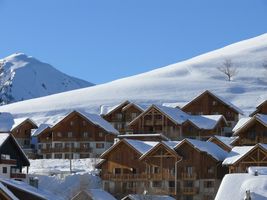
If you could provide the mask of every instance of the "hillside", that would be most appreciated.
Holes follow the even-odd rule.
[[[17,53],[0,60],[0,104],[6,104],[23,100],[40,97],[71,90],[92,86],[92,84],[87,82],[67,75],[57,70],[50,65],[42,62],[32,57],[26,55],[22,53]]]
[[[254,109],[257,104],[267,97],[267,70],[263,68],[263,64],[267,59],[267,33],[260,36],[233,44],[223,48],[195,57],[191,59],[138,75],[91,87],[35,99],[12,104],[1,107],[0,111],[8,111],[18,115],[48,115],[47,112],[51,114],[59,111],[77,108],[83,108],[92,112],[99,112],[100,105],[117,103],[127,99],[143,103],[158,103],[186,102],[204,90],[208,89],[227,99],[241,108],[247,113]],[[238,72],[231,82],[227,81],[224,76],[217,68],[221,66],[225,59],[230,59]]]

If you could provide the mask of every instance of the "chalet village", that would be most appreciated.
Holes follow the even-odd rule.
[[[262,102],[249,116],[245,116],[241,109],[229,102],[219,95],[207,90],[185,103],[141,104],[126,100],[116,105],[100,105],[99,114],[91,113],[85,110],[79,109],[58,113],[47,116],[26,117],[16,116],[6,112],[0,113],[0,151],[1,155],[0,164],[0,199],[7,200],[16,199],[35,200],[51,199],[51,194],[47,194],[37,185],[42,183],[39,176],[29,172],[34,162],[42,162],[42,174],[64,177],[68,174],[79,174],[79,169],[75,166],[76,162],[90,162],[94,169],[94,175],[99,181],[100,188],[90,190],[82,188],[71,190],[70,200],[96,199],[93,195],[97,193],[105,200],[112,199],[135,200],[151,199],[182,200],[219,200],[223,199],[220,195],[228,184],[223,182],[231,175],[243,174],[251,177],[260,178],[264,176],[261,172],[267,169],[267,100]],[[59,165],[62,161],[68,163],[65,171],[43,171],[51,160]],[[248,188],[243,195],[245,200],[253,199],[253,194]],[[83,165],[80,170],[84,170],[89,165]],[[52,199],[61,199],[55,195]]]

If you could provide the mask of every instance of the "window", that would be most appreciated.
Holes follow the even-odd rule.
[[[88,132],[83,132],[83,137],[86,138],[88,137]]]
[[[117,123],[116,125],[116,129],[122,129],[122,124],[121,123]]]
[[[158,174],[159,172],[159,167],[155,166],[154,166],[153,170],[155,174]]]
[[[213,106],[217,105],[217,101],[213,101],[212,104]]]
[[[131,118],[133,119],[137,117],[137,113],[131,113]]]
[[[55,148],[62,148],[63,146],[63,144],[61,143],[55,143],[54,146],[55,144]]]
[[[121,174],[121,169],[119,168],[115,168],[114,171],[115,174]]]
[[[169,187],[175,187],[175,181],[169,181],[168,183]]]
[[[96,148],[99,149],[104,148],[104,143],[96,143]]]
[[[74,143],[65,143],[65,148],[74,148]]]
[[[52,157],[52,155],[50,154],[46,154],[45,158],[47,159],[51,159]]]
[[[61,159],[62,158],[62,154],[55,154],[55,159]]]
[[[153,181],[152,183],[152,187],[162,187],[162,181]]]
[[[191,166],[187,166],[185,169],[186,173],[190,175],[194,174],[193,173],[193,167]]]
[[[205,181],[204,183],[204,187],[207,188],[213,188],[214,186],[214,181]]]
[[[209,174],[213,174],[214,172],[214,167],[212,166],[210,167],[208,167],[207,171]]]
[[[62,133],[61,132],[57,132],[57,137],[62,137]]]
[[[7,172],[7,167],[3,167],[2,169],[4,174],[8,173]]]
[[[184,187],[193,187],[194,186],[194,182],[192,181],[184,181]]]
[[[30,145],[30,140],[24,140],[24,145]]]
[[[99,132],[99,137],[103,137],[103,133],[101,132]]]
[[[121,120],[122,118],[122,113],[117,113],[116,116],[116,118]]]
[[[68,132],[68,138],[71,138],[72,136],[72,132]]]
[[[70,121],[70,125],[73,126],[74,124],[74,122],[72,121]]]
[[[83,149],[89,149],[90,147],[90,143],[81,143],[82,150]]]
[[[73,159],[73,154],[65,154],[65,159]]]

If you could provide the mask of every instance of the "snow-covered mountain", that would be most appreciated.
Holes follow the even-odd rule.
[[[94,85],[93,84],[67,75],[57,70],[50,65],[42,62],[32,57],[26,55],[22,53],[17,53],[0,60],[0,104],[6,104],[23,100],[45,96],[53,94],[72,90],[87,87]]]
[[[53,95],[12,104],[1,107],[0,111],[8,111],[18,115],[32,115],[31,113],[38,115],[48,115],[59,111],[79,108],[83,108],[92,112],[99,112],[100,105],[105,104],[114,104],[127,99],[142,103],[153,103],[162,104],[160,103],[184,102],[188,101],[204,90],[208,89],[223,97],[248,112],[254,109],[258,103],[267,98],[267,70],[263,67],[263,63],[267,60],[267,33],[260,36],[230,45],[226,47],[201,55],[185,61],[174,64],[145,73],[126,78],[121,79],[104,84],[91,87]],[[232,81],[227,81],[223,74],[218,69],[226,59],[230,59],[238,72],[236,76],[234,76]]]

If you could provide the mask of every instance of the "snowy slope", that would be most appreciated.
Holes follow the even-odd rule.
[[[231,45],[191,59],[138,75],[91,87],[49,96],[47,97],[29,100],[0,107],[0,111],[8,111],[18,115],[50,115],[60,111],[77,108],[83,108],[86,110],[99,113],[100,105],[106,104],[109,105],[114,105],[127,99],[141,103],[154,103],[159,104],[163,103],[186,102],[190,100],[204,90],[208,89],[224,98],[243,109],[247,113],[253,110],[258,103],[267,98],[267,70],[263,68],[262,64],[267,58],[267,33],[260,36]],[[223,63],[226,58],[231,59],[239,73],[229,83],[217,68]]]
[[[22,100],[45,96],[61,92],[87,87],[93,85],[87,82],[67,75],[57,70],[50,65],[42,62],[32,57],[26,55],[22,53],[17,53],[0,60],[0,104],[5,104]]]

